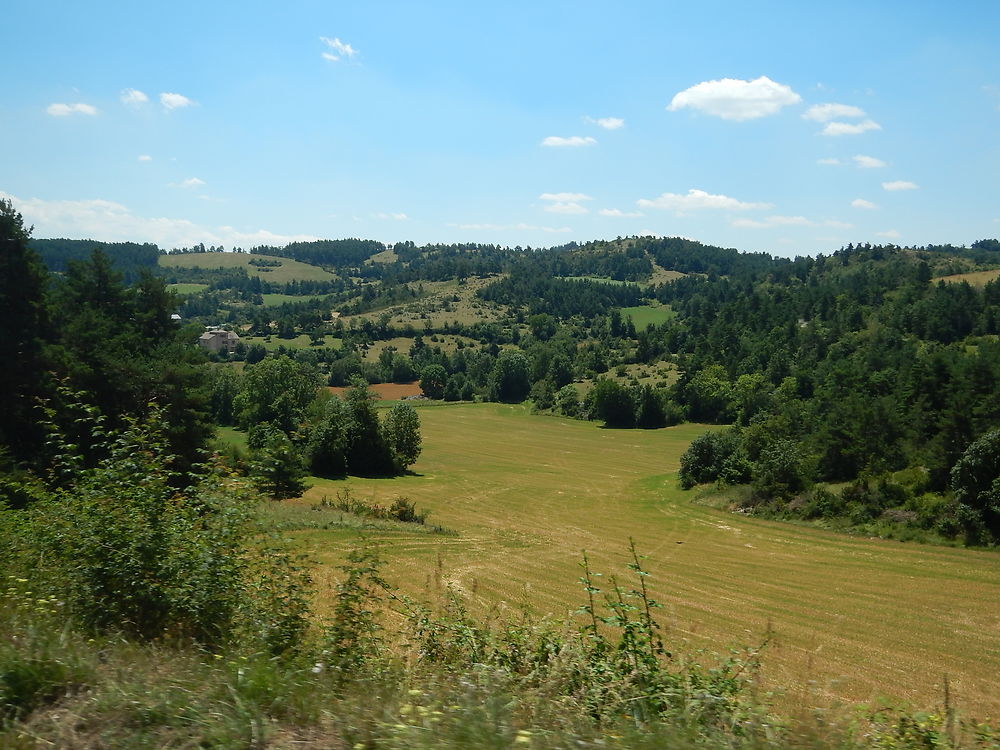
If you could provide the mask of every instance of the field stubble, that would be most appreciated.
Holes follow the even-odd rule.
[[[846,536],[729,513],[693,503],[693,495],[678,490],[675,474],[682,451],[705,426],[687,425],[653,431],[602,429],[591,423],[530,415],[524,407],[492,404],[463,404],[420,410],[425,447],[411,475],[389,479],[318,480],[300,503],[314,503],[346,486],[355,494],[384,504],[400,494],[431,511],[431,522],[458,532],[457,536],[397,533],[370,535],[382,545],[387,578],[410,595],[432,600],[448,584],[467,597],[471,609],[482,615],[515,613],[527,604],[535,614],[565,616],[583,602],[578,561],[584,548],[607,589],[612,574],[628,585],[628,537],[648,559],[653,595],[664,607],[659,616],[669,645],[680,652],[760,643],[770,629],[774,635],[764,654],[763,684],[783,709],[872,701],[885,695],[923,709],[941,705],[946,674],[954,701],[964,715],[1000,716],[996,684],[1000,666],[1000,556],[991,552],[928,546]],[[317,561],[316,577],[322,596],[331,592],[337,565],[358,536],[353,530],[311,531],[298,534],[299,545]]]

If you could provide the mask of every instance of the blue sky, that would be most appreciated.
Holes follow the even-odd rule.
[[[680,235],[715,244],[788,256],[833,251],[848,242],[967,243],[1000,234],[1000,57],[997,53],[1000,2],[677,3],[673,2],[250,2],[33,2],[8,3],[0,33],[5,66],[0,88],[0,193],[12,199],[38,236],[150,241],[167,248],[196,244],[249,247],[301,239],[359,237],[388,241],[494,243],[538,247],[635,234]]]

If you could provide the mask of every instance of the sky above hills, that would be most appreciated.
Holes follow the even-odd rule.
[[[537,247],[638,234],[684,236],[715,244],[788,256],[832,251],[849,242],[964,243],[1000,235],[1000,58],[997,52],[1000,6],[995,0],[941,2],[502,2],[195,2],[143,3],[34,0],[5,7],[0,39],[5,64],[0,89],[0,194],[13,200],[37,236],[147,241],[169,248],[198,244],[249,247],[304,239],[358,237],[387,241],[474,242]]]

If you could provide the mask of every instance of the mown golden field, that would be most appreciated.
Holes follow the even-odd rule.
[[[408,594],[434,600],[447,584],[466,596],[471,609],[482,615],[515,614],[527,605],[535,614],[565,617],[584,602],[579,563],[584,549],[605,587],[613,574],[632,587],[626,566],[630,536],[645,555],[668,646],[684,654],[703,649],[723,653],[731,646],[756,646],[773,633],[764,653],[763,690],[774,691],[777,704],[787,709],[872,701],[883,695],[923,709],[941,705],[946,675],[953,701],[965,716],[1000,717],[1000,555],[991,552],[859,538],[717,510],[694,502],[695,493],[678,490],[675,475],[681,453],[704,426],[686,425],[654,431],[601,429],[597,424],[530,414],[526,407],[491,404],[428,405],[420,410],[424,449],[410,476],[387,479],[316,480],[299,503],[312,504],[343,489],[384,504],[403,494],[431,512],[430,521],[457,533],[448,535],[406,530],[371,532],[387,562],[384,576]],[[308,529],[291,533],[297,544],[314,559],[321,609],[339,573],[334,567],[358,537],[357,531]]]

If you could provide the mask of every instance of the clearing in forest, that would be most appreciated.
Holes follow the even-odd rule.
[[[403,531],[372,531],[370,537],[382,545],[387,578],[409,594],[434,600],[447,585],[464,594],[474,612],[516,614],[523,605],[540,615],[565,616],[585,601],[579,583],[581,550],[587,550],[593,570],[619,576],[623,585],[632,586],[626,566],[630,536],[648,560],[654,597],[665,605],[659,614],[667,644],[683,654],[703,648],[724,653],[729,645],[759,645],[770,628],[774,635],[764,654],[764,689],[781,691],[776,700],[785,707],[830,706],[838,700],[861,702],[885,695],[923,707],[941,706],[943,676],[948,675],[953,703],[967,716],[999,716],[996,676],[1000,671],[1000,555],[986,551],[920,545],[854,537],[717,510],[695,503],[696,494],[678,490],[675,474],[682,451],[705,426],[687,425],[652,431],[603,429],[593,423],[533,415],[523,406],[439,403],[420,410],[424,449],[411,475],[387,479],[316,480],[300,503],[311,504],[348,486],[355,496],[385,504],[402,495],[431,512],[430,521],[458,534],[441,535]],[[329,596],[344,552],[358,541],[357,531],[305,529],[291,534],[316,562],[320,598]]]

